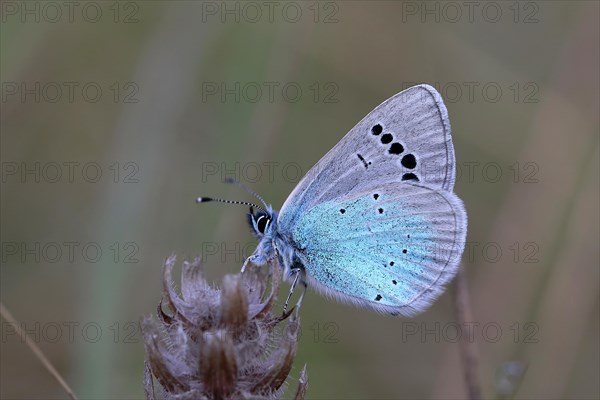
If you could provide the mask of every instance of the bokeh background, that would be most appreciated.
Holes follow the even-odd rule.
[[[426,313],[410,319],[383,316],[335,303],[309,291],[302,312],[302,335],[291,387],[305,362],[308,366],[310,399],[463,398],[465,393],[456,334],[471,335],[479,350],[481,383],[485,398],[599,398],[599,355],[599,2],[582,1],[480,2],[408,2],[372,1],[271,3],[160,1],[54,3],[55,2],[1,2],[1,155],[2,159],[1,232],[2,238],[1,299],[82,399],[142,399],[143,345],[137,324],[141,316],[153,314],[162,295],[161,264],[173,252],[181,259],[203,255],[209,279],[219,283],[224,274],[236,272],[255,243],[247,229],[243,207],[193,203],[198,194],[252,201],[246,193],[220,182],[227,177],[240,178],[278,209],[303,174],[370,110],[397,92],[416,83],[428,82],[440,90],[449,109],[459,171],[455,190],[465,202],[469,217],[468,243],[464,258],[468,272],[474,320],[470,327],[457,325],[454,309],[454,284]],[[2,318],[0,396],[7,399],[65,398],[64,392]]]

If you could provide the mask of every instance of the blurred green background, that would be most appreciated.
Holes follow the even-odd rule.
[[[459,170],[456,191],[464,201],[470,218],[466,256],[474,318],[472,328],[458,326],[463,336],[470,332],[480,351],[481,382],[485,397],[599,399],[599,49],[599,2],[567,1],[449,3],[445,2],[163,2],[5,2],[1,2],[1,151],[2,163],[1,228],[2,244],[1,299],[82,399],[142,399],[143,348],[137,324],[141,316],[153,314],[162,295],[161,262],[173,252],[181,258],[203,255],[210,281],[239,270],[243,255],[254,249],[242,207],[193,203],[198,194],[252,200],[243,192],[220,182],[226,177],[240,178],[278,209],[303,174],[370,110],[402,89],[425,81],[441,91],[449,110]],[[448,290],[432,308],[414,319],[387,317],[333,302],[309,291],[302,312],[302,335],[291,386],[305,362],[308,366],[310,399],[464,398],[452,284]],[[2,318],[0,394],[3,399],[62,398],[66,395]]]

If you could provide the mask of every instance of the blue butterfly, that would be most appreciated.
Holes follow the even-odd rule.
[[[419,85],[398,93],[377,107],[364,118],[303,177],[278,212],[256,195],[265,206],[252,209],[248,217],[251,230],[260,239],[257,248],[244,264],[264,265],[270,257],[277,256],[288,280],[293,280],[292,289],[299,283],[339,300],[392,315],[413,315],[425,310],[443,293],[444,287],[456,274],[464,248],[467,226],[467,216],[463,203],[453,192],[455,180],[455,157],[447,111],[440,94],[431,86]],[[221,199],[198,198],[197,202],[226,201]]]

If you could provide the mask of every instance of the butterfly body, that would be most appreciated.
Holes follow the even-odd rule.
[[[260,238],[257,248],[247,261],[258,265],[266,263],[269,257],[278,257],[288,277],[294,276],[303,283],[333,298],[388,314],[413,315],[424,310],[438,297],[455,274],[464,248],[467,218],[462,201],[452,192],[455,178],[455,159],[447,112],[439,95],[431,86],[421,85],[406,90],[387,100],[365,117],[305,175],[278,212],[271,208],[248,215],[252,231]]]

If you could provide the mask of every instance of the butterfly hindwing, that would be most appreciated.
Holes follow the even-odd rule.
[[[295,215],[288,217],[288,224],[294,224],[293,219],[316,204],[334,199],[344,195],[351,189],[365,181],[375,180],[381,182],[396,180],[424,183],[433,188],[437,188],[452,191],[455,179],[455,159],[447,111],[439,94],[433,87],[426,85],[419,85],[401,92],[382,103],[364,118],[306,174],[288,198],[281,210],[282,215],[288,213],[288,207],[293,208]]]
[[[444,286],[455,274],[464,246],[466,231],[466,214],[461,201],[453,193],[421,185],[398,182],[393,182],[358,191],[350,191],[347,196],[320,203],[301,215],[290,236],[300,249],[299,253],[307,273],[309,285],[338,299],[393,314],[412,315],[424,310],[443,292]]]

